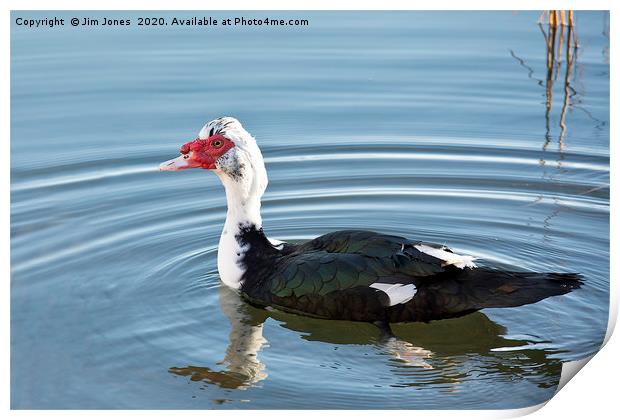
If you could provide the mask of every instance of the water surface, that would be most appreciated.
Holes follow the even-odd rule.
[[[309,18],[308,28],[70,28],[34,30],[12,26],[11,225],[11,399],[13,408],[514,408],[547,401],[556,389],[563,361],[580,359],[597,351],[606,331],[609,287],[609,61],[608,14],[577,12],[576,52],[565,34],[537,26],[538,13],[485,12],[439,13],[268,13],[272,16]],[[583,289],[520,308],[486,310],[458,319],[393,327],[399,340],[384,341],[373,325],[319,320],[253,308],[220,284],[216,267],[217,244],[225,215],[225,196],[217,178],[208,172],[159,173],[156,165],[169,158],[209,120],[222,115],[235,115],[258,140],[265,156],[270,182],[263,204],[264,228],[271,237],[291,241],[307,239],[338,229],[363,228],[451,245],[453,249],[482,257],[480,264],[515,266],[530,270],[580,272],[586,277]],[[109,16],[137,18],[141,13],[105,13]],[[192,16],[186,12],[155,15]]]

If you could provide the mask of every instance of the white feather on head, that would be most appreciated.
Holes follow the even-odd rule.
[[[254,137],[244,129],[240,122],[236,118],[230,117],[220,117],[209,122],[199,131],[199,139],[206,139],[216,134],[220,134],[233,142],[236,145],[217,162],[222,166],[222,172],[226,172],[225,162],[236,162],[237,165],[241,165],[243,175],[242,182],[246,184],[245,189],[248,195],[255,196],[259,198],[263,195],[268,183],[268,179],[262,154]],[[224,183],[225,181],[220,174],[218,174]]]

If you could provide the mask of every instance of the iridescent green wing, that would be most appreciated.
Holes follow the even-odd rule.
[[[358,254],[332,253],[325,251],[315,251],[288,257],[278,268],[272,277],[270,292],[274,295],[279,297],[317,295],[323,296],[336,291],[342,291],[362,287],[367,288],[374,283],[413,283],[418,276],[426,276],[443,271],[439,264],[431,264],[420,261],[412,261],[406,254],[383,258],[369,257]]]
[[[271,288],[271,293],[280,297],[309,295],[314,294],[323,295],[336,290],[341,290],[361,285],[369,285],[377,277],[368,267],[364,257],[351,254],[333,254],[323,250],[294,255],[286,259],[273,276]]]

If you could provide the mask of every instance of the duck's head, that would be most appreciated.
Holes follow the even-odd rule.
[[[194,168],[212,171],[218,175],[226,187],[233,185],[240,188],[250,195],[262,195],[267,185],[267,177],[261,152],[255,140],[243,127],[237,119],[230,117],[222,117],[209,122],[201,129],[197,138],[182,145],[180,149],[180,156],[160,164],[160,171],[177,171]]]

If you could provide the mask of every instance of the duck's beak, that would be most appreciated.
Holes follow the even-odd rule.
[[[161,163],[159,167],[160,171],[176,171],[193,168],[198,168],[202,166],[193,160],[187,155],[181,155],[178,157]]]

